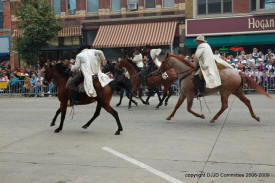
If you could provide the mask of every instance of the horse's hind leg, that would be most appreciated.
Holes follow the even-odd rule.
[[[137,106],[138,106],[138,103],[133,99],[133,95],[134,95],[130,90],[126,90],[126,94],[129,100],[130,100],[129,103],[132,102]],[[131,107],[131,106],[130,105],[130,107]]]
[[[60,133],[58,132],[62,131],[65,118],[66,114],[67,106],[67,100],[64,102],[60,103],[61,118],[60,125],[59,126],[55,131],[55,133]]]
[[[192,110],[193,100],[194,99],[192,95],[192,97],[188,96],[187,99],[187,111],[194,115],[194,116],[199,117],[203,119],[205,119],[205,116],[203,114],[199,114],[195,112]]]
[[[115,119],[117,123],[118,128],[116,132],[115,131],[115,135],[120,135],[120,131],[123,131],[123,129],[118,115],[117,111],[116,111],[108,104],[104,104],[103,107],[108,113],[112,114],[112,115]]]
[[[244,94],[242,90],[241,89],[239,90],[234,93],[233,94],[239,98],[248,108],[250,112],[251,115],[255,120],[260,121],[260,118],[256,116],[252,108],[250,101]]]
[[[92,118],[83,126],[82,127],[82,128],[87,129],[90,125],[100,114],[100,113],[102,106],[98,101],[97,104],[96,110]]]
[[[210,122],[212,123],[216,122],[214,121],[217,120],[220,115],[228,108],[228,98],[230,94],[230,92],[220,92],[222,105],[220,111],[212,118]]]
[[[59,110],[57,110],[55,115],[50,125],[50,126],[54,126],[57,118],[61,111],[60,112],[60,108],[57,109]]]
[[[176,112],[183,102],[186,97],[185,95],[181,94],[173,111],[166,119],[169,120],[171,120],[172,116],[173,118]]]
[[[122,101],[124,90],[123,90],[121,91],[120,92],[120,98],[119,103],[116,104],[117,107],[120,106]]]

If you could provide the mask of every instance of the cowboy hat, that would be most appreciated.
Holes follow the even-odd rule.
[[[196,39],[194,40],[197,41],[207,42],[204,37],[203,35],[198,35]]]

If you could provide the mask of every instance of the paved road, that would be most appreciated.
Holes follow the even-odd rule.
[[[95,104],[75,108],[75,115],[73,119],[67,116],[62,134],[53,133],[54,129],[48,126],[58,106],[58,101],[54,98],[0,98],[0,183],[133,183],[165,183],[169,182],[190,183],[197,182],[202,183],[255,182],[275,182],[275,119],[275,102],[260,95],[249,95],[256,113],[260,116],[263,123],[259,123],[250,117],[248,109],[236,98],[227,119],[228,109],[214,125],[210,125],[209,120],[220,107],[219,96],[211,96],[206,98],[211,114],[207,110],[203,101],[203,111],[207,119],[203,120],[195,117],[186,112],[186,102],[171,121],[166,121],[165,119],[176,103],[177,97],[173,97],[167,107],[156,110],[151,106],[140,105],[129,112],[126,106],[127,101],[125,99],[122,107],[116,108],[119,113],[124,129],[123,133],[119,136],[113,135],[116,129],[115,120],[103,110],[101,116],[86,130],[81,129],[82,125],[88,121],[95,108]],[[107,147],[128,157],[129,162],[118,156],[106,151],[102,147]],[[134,159],[149,166],[142,168],[135,164]],[[195,101],[193,109],[200,112],[199,102]],[[112,101],[113,107],[119,98],[115,97]],[[191,178],[190,176],[197,176],[203,173],[201,178]],[[248,178],[246,173],[255,173],[248,176],[258,176]],[[229,103],[231,107],[234,97],[231,97]],[[271,177],[259,177],[261,173],[268,173],[263,175]],[[150,102],[154,105],[158,102],[154,99]],[[211,172],[214,177],[207,177]]]

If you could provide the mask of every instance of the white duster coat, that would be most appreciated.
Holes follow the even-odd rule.
[[[160,49],[151,49],[150,52],[151,57],[153,61],[158,68],[161,66],[161,63],[158,59],[158,57],[162,50]]]
[[[206,83],[206,88],[213,88],[217,87],[221,85],[221,81],[219,73],[211,47],[207,44],[209,43],[201,43],[197,48],[195,55],[195,60],[198,60],[202,73]]]
[[[101,50],[89,49],[84,49],[83,51],[79,53],[76,57],[76,61],[75,65],[72,66],[71,70],[74,71],[78,70],[80,68],[81,71],[84,76],[84,87],[86,94],[90,97],[96,97],[97,95],[93,85],[93,81],[92,76],[94,75],[98,75],[99,81],[100,82],[102,87],[104,87],[112,81],[107,75],[101,72],[101,60],[105,59],[103,52]]]

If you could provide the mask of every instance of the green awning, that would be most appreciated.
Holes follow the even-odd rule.
[[[213,47],[234,46],[256,45],[262,45],[275,44],[275,34],[253,34],[249,35],[240,35],[220,36],[209,36],[205,38],[212,48]],[[185,48],[196,48],[197,46],[195,42],[194,43],[195,37],[191,37],[193,38],[186,38],[184,45]]]

